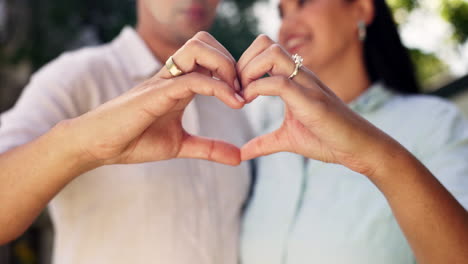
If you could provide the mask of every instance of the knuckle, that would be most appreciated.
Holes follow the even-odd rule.
[[[268,44],[273,43],[273,42],[270,37],[269,37],[265,34],[260,34],[257,38],[257,39],[259,43]]]
[[[269,51],[272,55],[277,56],[278,56],[284,53],[283,49],[279,44],[275,43],[273,44],[269,47]]]
[[[205,39],[213,37],[211,35],[211,34],[205,31],[199,31],[199,32],[195,34],[194,38],[199,39]]]
[[[193,50],[197,50],[201,49],[201,48],[203,44],[200,40],[196,38],[193,38],[188,41],[187,40],[186,47],[189,49]]]

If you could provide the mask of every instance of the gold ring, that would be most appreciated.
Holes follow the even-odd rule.
[[[295,53],[292,57],[293,60],[295,64],[295,68],[294,70],[288,78],[291,79],[292,79],[298,74],[299,70],[302,65],[303,59],[300,55],[296,54]]]
[[[170,56],[167,60],[165,64],[165,65],[167,69],[173,77],[176,77],[182,75],[183,73],[177,66],[174,62],[172,56]]]

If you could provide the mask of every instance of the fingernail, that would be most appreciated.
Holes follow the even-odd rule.
[[[245,101],[245,99],[237,93],[233,94],[235,95],[235,97],[239,102],[244,103]]]
[[[240,85],[240,84],[237,78],[236,78],[234,83],[234,87],[237,92],[239,92],[241,90]]]

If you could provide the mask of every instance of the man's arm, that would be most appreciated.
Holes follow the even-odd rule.
[[[0,244],[5,244],[22,234],[26,230],[47,204],[62,188],[77,176],[96,167],[97,164],[74,151],[69,142],[69,136],[67,136],[67,121],[60,123],[49,132],[33,141],[0,155],[0,166],[2,170],[0,177],[0,225],[2,229],[0,233]]]
[[[23,232],[46,205],[65,185],[84,172],[103,165],[119,163],[137,163],[178,158],[200,158],[237,166],[240,162],[240,154],[238,148],[231,144],[216,140],[190,135],[182,128],[181,119],[183,111],[195,94],[214,95],[232,108],[241,108],[244,104],[236,98],[234,90],[225,83],[197,73],[191,73],[174,79],[161,79],[156,77],[133,89],[129,92],[99,107],[95,110],[77,118],[61,122],[47,133],[35,140],[0,155],[0,183],[0,226],[5,227],[0,233],[0,243],[6,243]]]
[[[176,158],[199,158],[232,165],[240,164],[240,153],[237,147],[229,143],[188,134],[183,128],[181,123],[183,111],[195,94],[214,96],[232,108],[241,108],[245,101],[235,92],[236,70],[234,61],[217,48],[199,39],[208,37],[205,33],[197,35],[176,52],[174,59],[185,74],[174,78],[165,67],[159,73],[120,96],[79,117],[63,121],[35,140],[6,152],[0,155],[0,227],[0,244],[6,243],[21,234],[54,196],[77,176],[87,171],[106,164],[125,164],[164,160]],[[206,68],[209,76],[195,72],[200,67]],[[219,79],[212,78],[210,73],[214,73]]]

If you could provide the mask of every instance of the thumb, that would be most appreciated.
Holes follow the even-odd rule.
[[[274,132],[257,137],[251,140],[241,147],[241,160],[248,160],[256,158],[262,156],[268,155],[279,152],[288,151],[289,147],[288,146],[288,141],[284,137],[281,129],[274,131]]]
[[[208,160],[229,165],[239,165],[241,161],[240,156],[240,152],[239,148],[232,144],[222,141],[191,135],[187,133],[185,137],[182,142],[181,148],[177,156],[179,158],[191,158]]]

